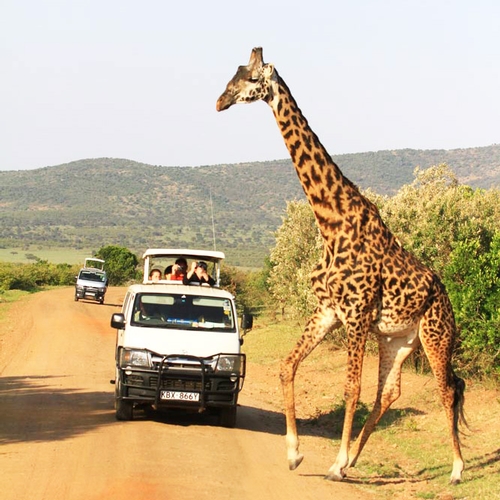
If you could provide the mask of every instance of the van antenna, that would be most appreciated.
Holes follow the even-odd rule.
[[[212,224],[213,242],[214,252],[216,249],[216,244],[215,231],[214,214],[212,198],[211,187],[209,192],[210,194],[210,202],[211,212]]]

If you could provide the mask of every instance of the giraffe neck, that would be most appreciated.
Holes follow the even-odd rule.
[[[360,194],[358,190],[342,173],[310,127],[284,81],[278,75],[273,99],[268,103],[271,107],[307,198],[312,208],[324,239],[328,241],[335,236],[335,227],[340,228],[347,214],[357,205],[364,205],[367,200]]]

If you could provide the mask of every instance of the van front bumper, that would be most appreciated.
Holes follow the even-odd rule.
[[[120,378],[118,399],[131,401],[137,404],[149,404],[158,409],[163,408],[181,408],[201,411],[207,408],[220,408],[236,406],[239,393],[243,387],[247,357],[243,354],[239,354],[240,361],[238,372],[226,372],[213,369],[213,357],[205,358],[190,356],[172,355],[163,357],[160,363],[152,369],[133,367],[118,368],[117,374]]]

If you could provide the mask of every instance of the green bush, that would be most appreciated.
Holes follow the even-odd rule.
[[[500,232],[496,232],[486,250],[478,239],[461,241],[457,242],[450,256],[450,260],[444,271],[444,281],[454,308],[456,318],[460,331],[458,352],[465,372],[476,375],[492,375],[500,377]]]
[[[45,286],[67,286],[75,284],[75,277],[78,272],[79,267],[74,265],[64,264],[53,264],[40,260],[35,263],[24,264],[20,263],[6,263],[0,262],[0,290],[12,290],[35,291]]]

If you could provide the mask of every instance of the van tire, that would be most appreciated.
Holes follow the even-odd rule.
[[[133,402],[124,400],[117,399],[115,402],[116,414],[116,419],[119,421],[129,421],[133,420]]]
[[[237,414],[237,406],[233,406],[233,407],[221,409],[219,412],[219,425],[223,427],[229,428],[233,428],[236,426]]]
[[[117,368],[115,380],[115,412],[116,420],[121,421],[128,421],[133,420],[133,407],[134,405],[133,401],[126,400],[122,399],[123,393],[122,395],[121,373],[119,369]]]

